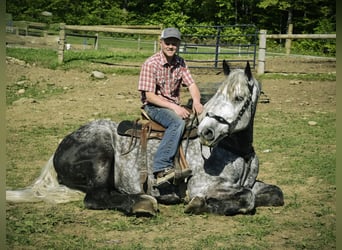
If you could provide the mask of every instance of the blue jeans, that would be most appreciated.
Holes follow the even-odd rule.
[[[185,125],[185,121],[180,117],[173,111],[169,109],[147,104],[144,109],[150,117],[153,120],[157,122],[166,128],[166,130],[154,157],[153,172],[158,172],[168,167],[174,167],[174,157],[178,149],[184,131]]]

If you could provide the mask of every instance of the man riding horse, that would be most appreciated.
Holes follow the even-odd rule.
[[[156,121],[164,127],[165,131],[158,148],[154,156],[153,169],[153,174],[157,179],[156,183],[160,185],[174,177],[185,178],[190,176],[191,172],[189,168],[182,170],[180,175],[175,176],[175,168],[174,159],[184,132],[185,124],[185,119],[189,118],[190,112],[184,107],[180,105],[180,89],[181,85],[188,87],[190,93],[193,101],[192,110],[199,115],[204,108],[200,102],[200,92],[191,75],[184,60],[176,54],[179,48],[181,40],[181,35],[178,29],[174,28],[166,28],[161,32],[160,44],[161,50],[146,60],[141,69],[138,88],[141,93],[141,98],[144,110],[152,120]]]

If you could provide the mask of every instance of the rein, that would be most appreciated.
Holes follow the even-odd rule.
[[[197,127],[197,126],[199,122],[197,113],[195,110],[194,114],[195,113],[192,119],[191,118],[191,122],[190,125],[186,127],[187,136],[186,137],[186,146],[184,152],[185,158],[186,156],[189,143],[191,130],[196,127]],[[195,125],[194,127],[194,121],[196,121]]]

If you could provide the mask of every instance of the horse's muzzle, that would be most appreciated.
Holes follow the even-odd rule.
[[[207,127],[200,131],[199,135],[201,144],[208,146],[212,146],[215,140],[215,133],[214,129],[210,128],[211,127]]]

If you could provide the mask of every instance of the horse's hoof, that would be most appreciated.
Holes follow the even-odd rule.
[[[200,197],[194,197],[185,208],[184,212],[187,213],[195,214],[199,214],[207,212],[207,206],[204,198]]]
[[[153,197],[146,195],[142,195],[140,200],[135,203],[132,208],[132,214],[138,217],[153,217],[157,215],[158,209],[157,201]]]

